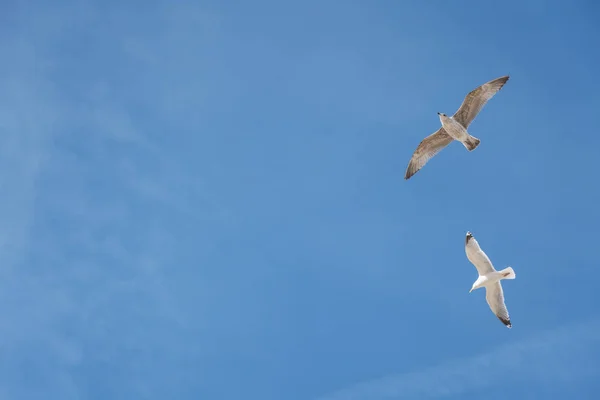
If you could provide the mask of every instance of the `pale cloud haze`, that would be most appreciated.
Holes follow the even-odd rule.
[[[587,1],[507,1],[501,6],[470,1],[459,7],[443,2],[372,3],[352,1],[286,3],[271,1],[134,2],[61,0],[53,3],[16,1],[0,6],[0,222],[0,400],[130,399],[311,400],[434,398],[469,400],[496,388],[491,376],[502,375],[508,381],[491,398],[587,399],[599,390],[596,238],[599,223],[596,154],[597,74],[600,8]],[[470,154],[460,145],[449,146],[408,182],[402,178],[409,158],[421,139],[439,127],[438,111],[452,114],[472,87],[507,73],[512,78],[472,124],[471,133],[483,142]],[[482,292],[467,294],[477,273],[464,254],[464,234],[471,230],[497,267],[512,265],[518,278],[503,286],[514,329],[507,330],[489,311]]]

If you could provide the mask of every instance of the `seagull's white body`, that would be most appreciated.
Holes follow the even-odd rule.
[[[426,163],[443,149],[455,140],[460,142],[465,146],[468,151],[472,151],[480,144],[480,140],[467,132],[469,126],[485,105],[505,84],[508,80],[510,76],[505,76],[492,80],[478,87],[467,94],[460,107],[453,116],[450,117],[443,113],[438,113],[442,126],[438,130],[421,141],[410,160],[405,174],[405,179],[408,179],[420,170]]]
[[[508,328],[512,327],[509,314],[504,301],[503,290],[500,281],[506,279],[515,279],[516,275],[514,271],[510,266],[498,272],[494,267],[486,254],[480,247],[477,241],[470,232],[467,232],[465,243],[465,249],[467,257],[472,264],[476,267],[479,275],[476,281],[474,282],[470,292],[479,288],[485,287],[486,291],[486,300],[491,310]]]
[[[453,118],[440,113],[439,117],[443,128],[449,136],[453,139],[458,141],[462,143],[468,150],[472,150],[471,144],[477,141],[478,139],[470,135],[465,128],[458,121]]]

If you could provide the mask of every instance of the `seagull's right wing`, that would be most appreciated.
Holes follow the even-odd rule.
[[[494,314],[498,317],[501,322],[509,328],[513,327],[512,326],[508,311],[505,304],[502,287],[499,281],[490,286],[486,286],[486,300],[490,308]]]
[[[417,172],[433,157],[440,151],[454,140],[442,127],[440,129],[422,140],[413,154],[406,171],[405,175],[405,179],[408,179]]]
[[[484,275],[495,270],[490,260],[484,251],[480,247],[476,239],[468,232],[466,239],[465,249],[467,257],[471,263],[475,266],[479,274],[480,275]]]

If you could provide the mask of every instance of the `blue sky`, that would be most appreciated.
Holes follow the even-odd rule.
[[[597,157],[598,127],[599,4],[591,1],[505,1],[501,3],[429,1],[273,1],[123,2],[111,1],[12,2],[0,5],[0,188],[0,399],[131,399],[302,400],[478,399],[484,392],[489,399],[588,399],[600,389],[600,322],[596,249],[600,219]],[[482,143],[472,154],[454,142],[407,182],[403,178],[409,158],[420,141],[439,127],[437,112],[454,113],[470,89],[507,73],[511,78],[468,129]],[[463,253],[465,232],[472,231],[497,268],[512,265],[518,278],[503,285],[514,329],[506,329],[487,308],[484,290],[467,293],[478,275]]]

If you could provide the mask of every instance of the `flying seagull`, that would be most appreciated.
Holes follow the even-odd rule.
[[[422,140],[413,154],[406,171],[405,178],[407,180],[417,172],[432,158],[455,139],[460,142],[470,151],[474,150],[480,143],[480,139],[470,135],[467,131],[468,127],[485,105],[504,85],[508,81],[509,77],[508,75],[490,81],[480,86],[468,93],[460,107],[452,117],[448,117],[446,114],[438,112],[442,127],[432,134]]]
[[[505,305],[503,291],[500,281],[504,279],[516,279],[516,274],[512,268],[508,267],[500,271],[496,271],[487,255],[480,247],[477,241],[470,232],[466,232],[465,249],[467,257],[476,268],[480,277],[474,282],[470,292],[481,287],[486,287],[486,300],[493,313],[499,318],[501,322],[509,328],[512,327],[508,311]]]

